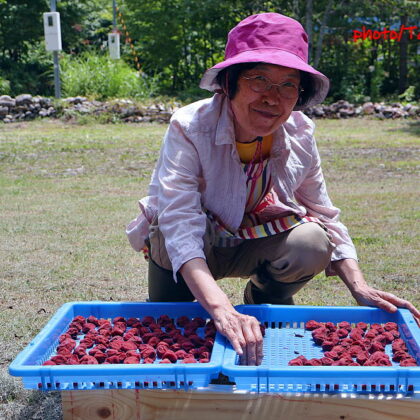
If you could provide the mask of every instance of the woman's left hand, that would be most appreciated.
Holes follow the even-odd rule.
[[[354,297],[359,305],[366,306],[373,306],[381,308],[388,312],[395,312],[399,308],[405,308],[409,310],[417,320],[420,320],[420,312],[408,301],[400,298],[391,293],[382,291],[366,285],[366,286],[362,288],[352,292],[353,297]]]

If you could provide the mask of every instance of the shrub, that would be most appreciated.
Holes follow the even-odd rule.
[[[88,96],[101,100],[109,98],[127,97],[136,98],[145,98],[154,95],[157,90],[157,78],[148,77],[146,74],[138,72],[130,67],[127,63],[122,60],[113,60],[103,53],[91,52],[85,52],[78,56],[67,55],[63,55],[60,61],[61,69],[62,90],[64,96],[75,96],[79,95]]]

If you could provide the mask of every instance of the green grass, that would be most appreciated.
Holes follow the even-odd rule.
[[[43,396],[22,390],[19,381],[7,376],[6,367],[64,302],[77,300],[143,301],[147,296],[146,278],[147,267],[143,258],[132,250],[126,239],[124,230],[126,223],[137,215],[137,200],[145,195],[166,126],[162,125],[94,124],[80,125],[48,120],[0,126],[0,197],[1,207],[0,230],[0,358],[0,418],[57,418],[52,406],[57,405],[57,397],[51,394]],[[317,138],[330,195],[335,205],[342,209],[342,220],[348,227],[357,247],[361,266],[369,283],[385,290],[392,291],[419,306],[419,237],[418,218],[419,123],[414,121],[354,119],[350,120],[317,120]],[[296,303],[320,305],[354,305],[354,301],[340,279],[320,274],[296,296]],[[242,303],[243,279],[224,279],[220,284],[234,304]]]

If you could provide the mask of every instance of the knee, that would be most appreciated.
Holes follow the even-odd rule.
[[[311,278],[326,268],[330,261],[333,246],[329,239],[325,230],[315,223],[307,223],[294,228],[289,234],[285,242],[285,251],[282,257],[271,262],[270,267],[273,271],[289,281],[295,281],[306,277]]]

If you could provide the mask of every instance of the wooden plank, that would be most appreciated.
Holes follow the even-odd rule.
[[[349,395],[308,394],[304,395],[288,394],[250,394],[209,392],[162,390],[94,390],[90,391],[62,391],[63,420],[212,420],[274,420],[282,419],[305,420],[309,419],[318,420],[332,419],[347,420],[419,420],[420,399],[368,395],[356,398]]]

